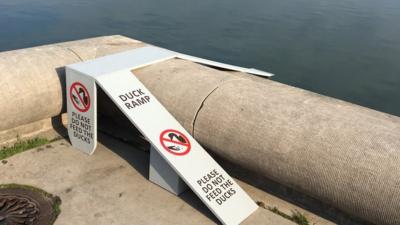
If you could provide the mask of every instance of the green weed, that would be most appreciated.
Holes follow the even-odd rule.
[[[299,225],[310,225],[309,221],[308,220],[303,214],[296,210],[292,210],[292,215],[289,215],[281,211],[276,207],[274,207],[266,206],[264,202],[258,201],[257,204],[261,207],[267,209],[272,212],[278,215],[294,222],[298,224]]]
[[[17,141],[16,143],[9,147],[3,147],[0,151],[0,160],[1,160],[5,159],[14,155],[25,151],[36,147],[44,145],[49,143],[50,141],[44,138],[34,138],[34,139],[23,141]]]

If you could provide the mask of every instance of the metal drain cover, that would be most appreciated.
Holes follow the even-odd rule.
[[[55,206],[61,203],[59,198],[38,189],[22,186],[13,186],[0,186],[0,225],[51,225],[55,220],[58,215],[58,211]]]

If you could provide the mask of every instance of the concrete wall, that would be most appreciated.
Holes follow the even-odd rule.
[[[13,51],[3,52],[0,55],[0,91],[1,95],[0,102],[0,131],[10,129],[15,127],[58,115],[65,110],[63,100],[65,81],[64,65],[95,58],[100,56],[138,47],[143,46],[141,42],[120,36],[110,36],[63,43]]]
[[[327,97],[272,81],[245,74],[220,71],[182,60],[173,59],[140,69],[135,72],[139,78],[196,139],[204,146],[225,159],[274,181],[292,187],[342,210],[347,213],[379,225],[400,225],[400,118]],[[143,46],[143,43],[119,36],[113,36],[8,52],[0,53],[0,112],[0,131],[54,116],[63,112],[63,65],[126,49]],[[115,113],[104,108],[107,114]]]

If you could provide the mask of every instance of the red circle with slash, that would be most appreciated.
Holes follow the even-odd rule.
[[[81,112],[85,112],[89,110],[90,108],[90,96],[85,86],[79,82],[74,82],[71,86],[69,92],[70,94],[70,98],[73,105],[77,110]]]
[[[168,129],[161,132],[160,137],[160,142],[163,148],[170,153],[174,155],[181,156],[185,155],[189,153],[191,149],[191,144],[189,140],[184,134],[179,131],[172,129]]]

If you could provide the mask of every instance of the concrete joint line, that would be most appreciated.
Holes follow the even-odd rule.
[[[81,62],[83,62],[84,61],[79,54],[72,49],[68,47],[67,50],[68,50],[78,57]]]
[[[196,138],[195,135],[194,130],[195,132],[195,124],[199,114],[204,105],[206,100],[218,89],[224,85],[230,82],[243,80],[247,80],[248,79],[241,78],[239,79],[234,79],[224,80],[219,83],[216,87],[207,94],[201,102],[194,116],[191,129],[191,132],[190,132],[193,137]]]
[[[56,44],[55,46],[56,46],[64,50],[66,50],[70,52],[74,55],[82,62],[84,61],[79,54],[72,49],[73,48],[68,47],[64,47]]]

